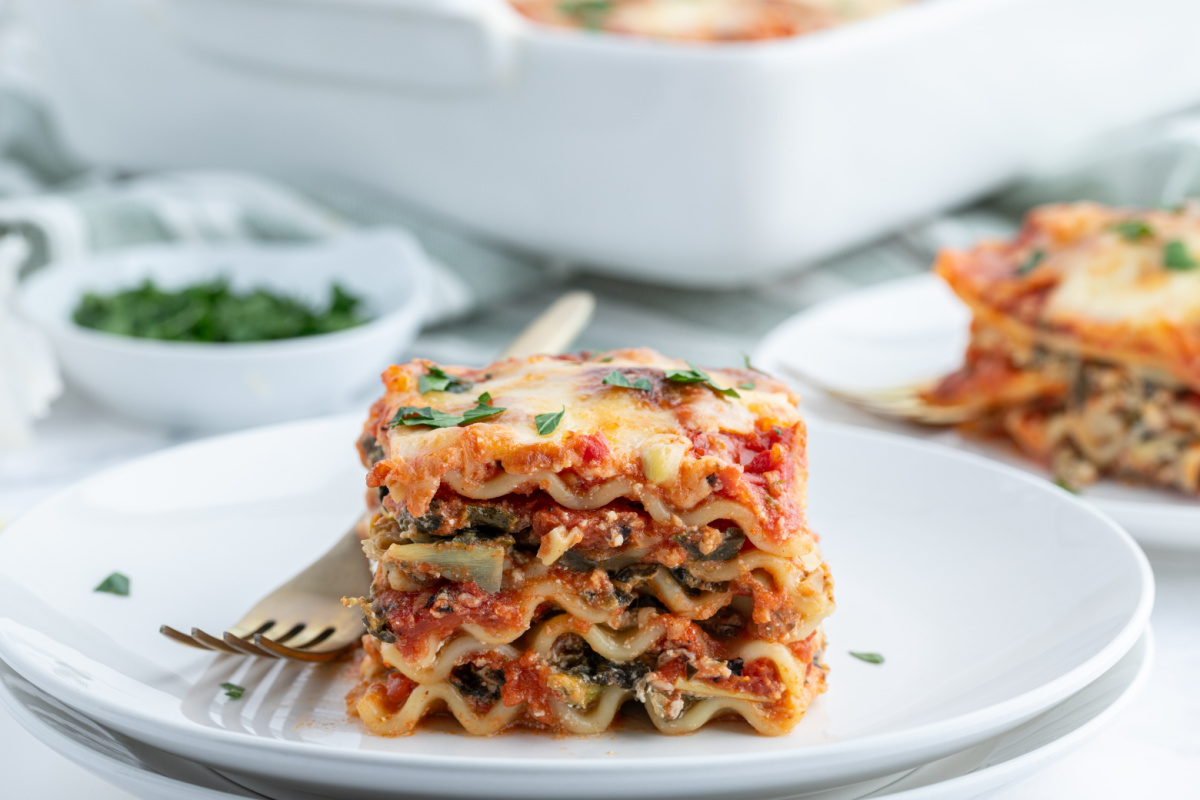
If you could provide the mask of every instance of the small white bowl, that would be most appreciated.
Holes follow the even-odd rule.
[[[108,406],[135,418],[187,428],[232,429],[323,414],[345,407],[413,340],[424,316],[428,269],[423,251],[409,238],[396,232],[373,232],[307,244],[267,245],[171,245],[139,247],[82,260],[54,264],[31,276],[20,288],[18,299],[22,312],[47,332],[68,380]],[[72,320],[73,311],[86,292],[110,293],[138,286],[148,277],[162,288],[175,289],[227,275],[233,288],[243,291],[262,286],[324,307],[334,281],[362,300],[369,322],[341,332],[273,341],[249,343],[188,343],[126,337],[83,328]]]

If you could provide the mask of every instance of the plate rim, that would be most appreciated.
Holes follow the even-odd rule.
[[[313,763],[366,768],[388,767],[438,771],[453,765],[458,771],[513,773],[529,771],[579,774],[647,773],[668,767],[768,765],[789,758],[786,749],[734,754],[682,753],[678,755],[627,759],[577,761],[411,753],[328,747],[305,741],[267,739],[199,725],[182,718],[159,719],[92,694],[52,674],[37,670],[0,630],[0,657],[28,681],[99,721],[133,737],[163,736],[163,749],[202,761],[214,753],[230,754],[249,750],[274,756],[304,756]],[[849,763],[866,756],[875,761],[880,751],[910,753],[946,746],[948,740],[959,748],[969,746],[968,738],[980,742],[1006,725],[1011,728],[1074,693],[1110,668],[1136,643],[1153,607],[1154,579],[1148,560],[1127,532],[1102,511],[1024,471],[980,456],[897,434],[811,419],[809,425],[864,440],[883,439],[897,447],[924,450],[934,455],[970,463],[986,471],[1000,472],[1076,507],[1115,537],[1135,564],[1140,583],[1138,599],[1120,632],[1090,657],[1059,677],[1007,700],[948,719],[905,729],[805,747],[806,752],[819,752],[821,763]],[[168,453],[218,446],[233,439],[262,435],[266,432],[336,424],[356,426],[362,415],[345,414],[277,424],[203,439],[168,448],[109,467],[55,493],[11,523],[0,536],[19,530],[30,513],[49,505],[91,481],[107,478],[110,473],[152,461]],[[205,757],[173,747],[175,738],[205,752]],[[958,737],[949,731],[965,731]]]
[[[1144,641],[1145,653],[1130,681],[1121,689],[1120,694],[1081,725],[1041,746],[1006,760],[923,786],[889,793],[887,785],[867,795],[882,800],[921,800],[931,792],[944,793],[951,790],[988,791],[1006,788],[1047,764],[1059,759],[1100,733],[1142,693],[1152,674],[1157,654],[1157,646],[1152,624],[1148,623],[1134,648]],[[20,726],[44,744],[58,751],[49,739],[68,738],[66,734],[60,734],[47,724],[43,735],[37,715],[28,711],[19,699],[0,684],[0,709],[18,705],[24,713],[13,713],[14,717]],[[86,743],[71,740],[70,745],[89,750],[99,760],[112,763],[114,770],[128,767],[115,758],[89,747]],[[170,790],[184,781],[147,770],[157,788]],[[211,792],[212,798],[232,798],[238,796],[194,784],[188,784],[189,788]],[[86,768],[95,776],[110,783],[97,769]],[[1010,736],[1012,731],[1005,731],[995,738]],[[151,748],[155,745],[138,740],[140,744]],[[1091,688],[1090,684],[1079,691],[1084,692]],[[214,770],[219,777],[226,777]]]

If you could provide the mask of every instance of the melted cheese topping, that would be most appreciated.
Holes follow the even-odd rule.
[[[419,393],[419,381],[432,365],[422,361],[389,368],[383,377],[388,391],[374,406],[365,433],[381,445],[385,457],[372,467],[368,484],[388,487],[390,496],[416,517],[423,514],[443,481],[464,497],[483,498],[542,489],[568,508],[596,508],[622,496],[642,503],[655,519],[700,514],[722,503],[735,505],[739,522],[750,535],[761,534],[769,547],[804,533],[805,432],[796,404],[799,399],[780,383],[749,370],[711,370],[708,374],[720,388],[752,384],[736,398],[723,396],[706,384],[667,381],[666,370],[690,370],[689,364],[641,348],[591,356],[536,357],[503,361],[482,369],[444,367],[446,372],[472,384],[468,391]],[[476,406],[484,392],[503,413],[468,424],[442,428],[390,424],[401,407],[429,407],[457,416]],[[555,431],[539,435],[534,417],[566,409]],[[605,378],[616,370],[632,383],[648,381],[649,391],[604,384]]]
[[[910,0],[610,0],[511,0],[514,7],[524,15],[540,22],[558,26],[599,29],[610,32],[667,39],[703,41],[767,39],[798,35],[878,14],[903,5]]]

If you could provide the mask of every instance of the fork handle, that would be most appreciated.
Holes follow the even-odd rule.
[[[588,291],[572,291],[557,300],[522,331],[501,354],[501,358],[523,357],[539,353],[558,354],[567,349],[591,319],[595,306],[595,296]]]

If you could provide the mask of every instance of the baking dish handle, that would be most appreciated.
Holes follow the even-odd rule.
[[[318,79],[442,90],[473,90],[496,85],[506,80],[514,61],[518,24],[513,10],[502,0],[164,0],[175,33],[204,53],[235,64]]]

